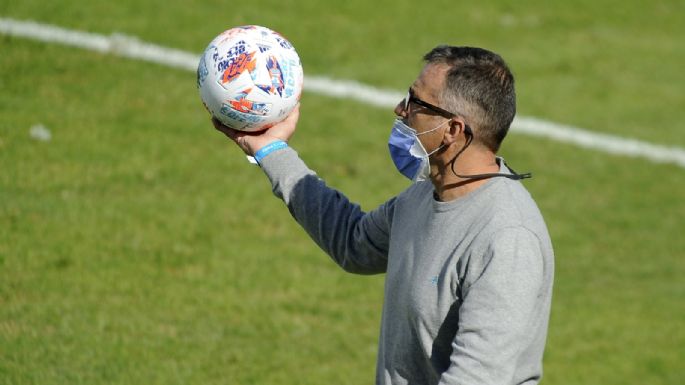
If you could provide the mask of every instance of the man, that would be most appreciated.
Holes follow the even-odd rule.
[[[400,173],[417,182],[368,214],[318,178],[286,143],[295,130],[299,112],[295,110],[286,120],[259,134],[234,131],[214,120],[215,127],[235,141],[247,154],[254,155],[273,185],[273,192],[285,202],[293,216],[319,246],[347,271],[362,274],[387,273],[376,375],[376,384],[534,384],[539,383],[550,308],[553,276],[553,252],[546,226],[536,205],[519,180],[528,176],[514,173],[496,154],[515,115],[514,77],[500,56],[480,48],[439,46],[424,56],[426,64],[405,98],[394,109],[398,117],[393,126],[389,141],[390,154]]]

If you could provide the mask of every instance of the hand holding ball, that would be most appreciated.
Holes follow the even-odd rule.
[[[201,57],[197,71],[197,84],[202,101],[209,112],[223,124],[236,130],[251,132],[263,130],[286,118],[298,103],[301,94],[303,81],[303,71],[299,57],[291,44],[282,36],[268,28],[257,26],[244,26],[227,30],[212,40]]]

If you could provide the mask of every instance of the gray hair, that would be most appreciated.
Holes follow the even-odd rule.
[[[512,122],[516,112],[516,100],[513,75],[504,61],[499,55],[485,49],[470,47],[460,47],[441,45],[428,52],[423,58],[427,64],[444,64],[449,66],[439,97],[445,109],[463,116],[467,124],[472,128],[474,135],[474,141],[482,144],[493,151],[497,152]]]

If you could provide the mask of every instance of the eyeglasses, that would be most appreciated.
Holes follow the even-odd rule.
[[[452,117],[458,115],[453,113],[434,105],[424,101],[415,96],[412,89],[409,88],[407,95],[404,99],[404,111],[408,111],[409,104],[413,103],[428,109],[441,115],[448,117]]]

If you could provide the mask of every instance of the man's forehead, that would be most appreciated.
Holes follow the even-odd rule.
[[[426,97],[437,98],[444,82],[445,76],[449,68],[446,64],[429,64],[431,63],[425,65],[417,78],[414,82],[411,87],[418,97]]]

